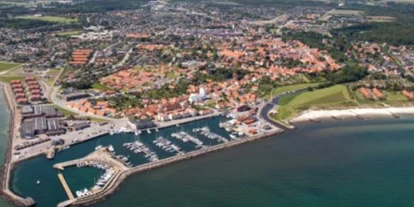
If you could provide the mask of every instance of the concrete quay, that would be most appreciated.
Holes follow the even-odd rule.
[[[246,143],[258,140],[275,135],[282,132],[284,130],[275,130],[275,131],[264,134],[252,136],[253,137],[242,138],[213,146],[206,148],[175,156],[157,161],[130,168],[124,171],[120,171],[119,175],[118,175],[103,189],[99,192],[85,198],[77,199],[73,202],[65,201],[59,204],[58,207],[75,206],[84,206],[99,202],[115,192],[120,185],[127,177],[132,175],[138,173],[161,167],[181,161],[201,156],[213,152],[232,147]]]
[[[69,200],[71,200],[75,199],[75,198],[72,193],[72,191],[71,191],[69,186],[66,181],[62,173],[58,173],[58,177],[60,181],[61,182],[64,189],[68,196]]]
[[[67,167],[82,163],[93,163],[95,162],[109,165],[117,169],[125,171],[126,170],[130,169],[130,168],[126,166],[121,162],[113,157],[110,153],[106,151],[106,148],[102,148],[100,149],[95,151],[80,159],[72,160],[55,164],[53,167],[60,170],[64,170]]]

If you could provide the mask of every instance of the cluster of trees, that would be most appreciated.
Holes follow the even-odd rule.
[[[367,68],[359,66],[360,65],[354,64],[350,64],[338,71],[333,73],[328,72],[326,78],[328,81],[334,84],[338,84],[352,82],[358,81],[364,78],[368,75],[368,71]]]
[[[302,6],[337,6],[336,4],[332,3],[328,3],[320,1],[304,0],[253,0],[255,1],[249,0],[234,0],[234,2],[235,2],[246,5],[262,7],[262,6],[269,7],[283,7]]]
[[[292,68],[298,67],[303,65],[303,64],[300,60],[296,59],[297,60],[290,58],[283,58],[279,59],[281,65],[282,65],[286,67],[291,69]]]
[[[248,71],[232,68],[234,69],[221,68],[217,68],[219,69],[208,70],[208,71],[207,75],[199,71],[194,75],[194,78],[193,82],[198,85],[207,82],[207,80],[212,80],[216,82],[220,82],[235,78],[239,80],[243,78],[247,73],[248,75]]]
[[[153,99],[170,98],[179,96],[185,94],[188,86],[189,86],[191,82],[185,79],[180,79],[179,81],[174,88],[170,88],[168,84],[166,84],[157,89],[151,90],[148,91],[143,94],[143,97]]]
[[[139,8],[142,4],[148,2],[145,0],[121,0],[123,1],[115,0],[89,0],[84,2],[76,4],[72,6],[68,6],[65,4],[60,4],[56,2],[51,4],[52,8],[42,8],[39,10],[43,12],[54,13],[90,13],[101,12],[121,10],[130,10]]]
[[[63,82],[62,85],[63,88],[68,88],[70,87],[78,89],[90,89],[92,86],[94,82],[90,80],[84,79],[79,81],[73,82]]]
[[[369,75],[368,71],[366,67],[362,67],[357,64],[354,64],[350,63],[340,70],[334,72],[328,71],[324,71],[313,75],[313,78],[323,79],[327,81],[323,83],[318,86],[318,88],[323,88],[331,86],[336,84],[340,84],[354,82],[361,80],[367,76]]]
[[[37,28],[45,26],[50,26],[56,24],[52,22],[50,22],[37,20],[25,19],[18,19],[0,18],[0,28],[4,28],[5,27],[9,28],[28,29]]]
[[[312,48],[317,48],[321,50],[327,50],[333,59],[334,58],[337,62],[342,63],[348,61],[348,57],[344,53],[351,47],[351,43],[347,39],[346,37],[339,35],[335,36],[330,42],[329,44],[324,44],[323,41],[324,39],[328,40],[328,37],[318,33],[314,32],[292,31],[291,31],[285,33],[288,33],[281,38],[285,41],[298,40],[302,42]]]
[[[395,17],[396,19],[391,22],[378,22],[366,23],[352,26],[331,31],[334,36],[344,35],[351,40],[375,42],[382,43],[384,42],[393,45],[401,45],[414,44],[414,39],[412,35],[414,31],[414,5],[408,4],[404,4],[388,3],[387,7],[381,7],[361,5],[361,4],[348,6],[352,9],[354,8],[363,10],[367,15],[386,16]]]

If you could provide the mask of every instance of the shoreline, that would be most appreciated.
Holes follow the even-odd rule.
[[[289,122],[294,123],[313,121],[314,122],[318,122],[322,119],[330,118],[340,120],[346,118],[352,118],[363,119],[367,116],[383,116],[388,117],[399,118],[399,115],[404,114],[414,114],[414,106],[410,106],[408,107],[393,107],[371,108],[373,107],[367,108],[360,108],[338,109],[316,110],[308,110],[304,111],[295,117],[289,120]]]
[[[8,141],[7,148],[5,156],[5,160],[1,170],[1,187],[0,196],[7,202],[13,205],[18,206],[31,206],[35,204],[31,198],[23,198],[15,194],[11,191],[9,187],[10,175],[11,172],[14,167],[15,163],[12,162],[12,150],[13,142],[15,127],[14,125],[15,121],[15,107],[14,103],[7,90],[8,85],[0,81],[0,87],[2,87],[2,92],[6,101],[10,115],[9,127],[8,134]]]

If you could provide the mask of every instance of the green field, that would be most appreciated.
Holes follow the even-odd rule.
[[[290,91],[296,90],[303,89],[310,87],[314,87],[320,84],[318,83],[303,83],[301,84],[297,84],[282,86],[276,88],[271,91],[271,95],[270,93],[267,97],[267,99],[271,97],[269,96],[275,96],[285,92]]]
[[[284,120],[293,117],[301,111],[311,108],[325,108],[345,106],[350,106],[355,105],[348,91],[346,86],[342,85],[337,85],[331,87],[302,93],[300,94],[293,94],[285,96],[279,101],[280,107],[279,105],[278,113],[271,118],[278,120]]]
[[[11,69],[20,65],[22,64],[10,62],[6,62],[0,61],[0,72],[3,71]]]
[[[36,20],[52,22],[67,24],[73,23],[77,22],[77,19],[68,18],[64,17],[52,16],[17,16],[14,18],[23,19],[27,19]]]
[[[171,71],[167,73],[166,76],[168,79],[174,79],[178,77],[178,74],[172,71]]]
[[[384,104],[396,106],[402,105],[411,102],[399,91],[382,91],[386,97],[385,100],[373,100],[367,99],[361,94],[359,90],[355,90],[354,93],[356,100],[360,105],[371,106],[383,106]]]
[[[0,81],[3,82],[8,83],[12,80],[24,80],[24,76],[0,76]]]
[[[28,2],[19,2],[15,1],[17,2],[9,1],[4,1],[0,2],[0,4],[7,4],[15,6],[20,6],[29,7],[30,5],[30,3]]]
[[[92,86],[92,88],[99,90],[105,91],[106,90],[110,90],[110,88],[97,82],[95,82]]]
[[[55,68],[53,69],[49,69],[47,73],[48,76],[50,76],[50,78],[46,79],[43,80],[50,86],[53,86],[55,81],[55,80],[60,73],[62,69]]]
[[[66,37],[74,35],[78,35],[82,33],[82,31],[78,30],[74,30],[76,31],[69,31],[57,33],[56,36],[61,37]]]
[[[62,112],[66,117],[73,116],[75,116],[79,114],[74,112],[73,112],[69,110],[62,108],[56,105],[54,106],[56,107],[58,111]]]

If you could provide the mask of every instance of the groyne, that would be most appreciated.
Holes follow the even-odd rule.
[[[58,206],[63,207],[64,202],[69,204],[65,206],[86,206],[105,200],[109,196],[116,192],[125,179],[134,174],[166,166],[171,164],[201,156],[224,149],[234,147],[245,143],[254,141],[269,137],[278,134],[282,132],[282,130],[260,135],[256,135],[251,137],[234,140],[230,142],[217,145],[209,147],[208,148],[195,151],[180,155],[175,156],[158,161],[134,167],[121,173],[108,186],[105,190],[93,195],[86,198],[79,199],[72,203],[66,202],[67,201],[63,202]]]
[[[33,206],[35,203],[33,199],[29,197],[27,198],[23,198],[15,194],[9,189],[9,185],[10,173],[13,168],[15,163],[11,163],[12,155],[12,151],[13,141],[15,129],[15,116],[16,110],[14,102],[10,92],[7,88],[7,84],[1,83],[2,87],[4,96],[6,100],[8,108],[10,112],[11,116],[8,133],[9,137],[8,144],[5,156],[5,161],[2,167],[1,172],[1,181],[0,179],[1,185],[0,196],[7,202],[16,206],[23,206],[21,207]]]

